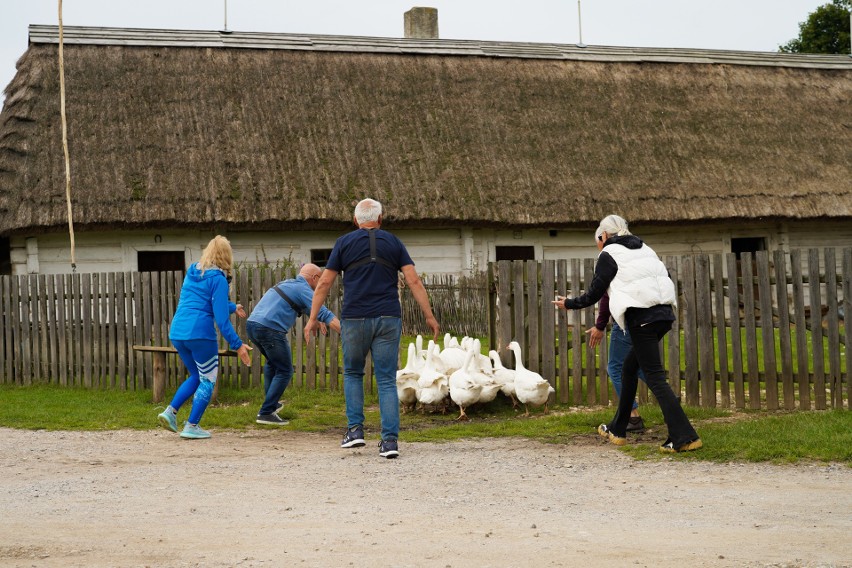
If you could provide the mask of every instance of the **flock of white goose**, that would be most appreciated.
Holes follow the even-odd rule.
[[[520,345],[513,341],[508,346],[514,353],[517,369],[508,369],[503,366],[497,352],[492,349],[487,356],[481,353],[481,342],[477,339],[465,337],[460,341],[446,333],[443,350],[431,339],[426,349],[422,349],[423,337],[418,335],[413,343],[409,344],[406,366],[397,372],[396,384],[400,402],[404,411],[415,408],[418,402],[426,408],[447,404],[448,398],[460,408],[459,420],[468,419],[465,409],[475,404],[483,404],[493,401],[499,392],[510,398],[514,407],[519,402],[525,405],[525,415],[529,416],[529,406],[544,406],[544,412],[548,413],[547,402],[554,389],[541,375],[525,368],[522,362]]]

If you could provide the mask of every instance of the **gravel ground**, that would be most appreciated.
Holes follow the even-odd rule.
[[[341,450],[338,435],[312,435],[281,430],[219,431],[209,440],[187,441],[165,431],[57,432],[0,429],[0,566],[352,566],[445,567],[494,566],[650,566],[825,567],[852,566],[852,467],[833,464],[710,464],[670,459],[639,462],[591,436],[561,446],[518,439],[469,440],[443,444],[402,442],[398,460],[379,459],[374,439],[363,449]]]

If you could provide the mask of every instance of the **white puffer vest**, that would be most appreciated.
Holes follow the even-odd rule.
[[[676,293],[674,284],[668,275],[668,271],[653,249],[643,243],[640,249],[631,249],[619,244],[609,244],[603,248],[616,262],[618,269],[615,277],[611,283],[608,291],[609,299],[609,308],[612,316],[622,329],[626,330],[625,313],[628,308],[648,308],[659,304],[676,306]]]

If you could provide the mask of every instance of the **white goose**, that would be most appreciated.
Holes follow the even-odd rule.
[[[493,374],[495,381],[501,384],[501,392],[511,399],[514,409],[518,405],[515,393],[515,371],[507,368],[503,365],[498,353],[494,350],[489,350],[489,356],[493,364]]]
[[[483,387],[479,400],[480,403],[487,403],[493,401],[501,389],[501,384],[496,381],[493,376],[490,359],[481,354],[481,344],[479,339],[473,339],[470,352],[473,360],[471,364],[471,375],[474,381]]]
[[[420,389],[417,395],[418,401],[425,405],[436,405],[442,402],[449,394],[449,389],[448,380],[445,374],[437,370],[435,366],[435,360],[438,356],[427,349],[425,366],[421,369],[417,383]]]
[[[449,379],[449,391],[451,399],[460,407],[460,414],[457,420],[465,420],[469,418],[465,413],[465,408],[479,401],[483,386],[475,381],[472,375],[471,367],[474,354],[473,352],[466,352],[465,361],[461,368],[452,373]]]
[[[529,412],[528,405],[537,406],[544,405],[544,412],[548,413],[547,403],[550,394],[555,392],[554,388],[539,374],[525,368],[522,361],[520,345],[513,340],[508,346],[514,353],[516,365],[515,374],[515,389],[517,398],[525,407],[525,416],[529,416]]]
[[[408,357],[404,368],[397,371],[396,378],[396,386],[400,403],[405,414],[407,409],[412,409],[416,406],[417,400],[417,391],[419,388],[417,381],[419,377],[419,373],[415,369],[415,365],[417,356],[416,351],[416,347],[414,343],[410,343],[408,347]]]
[[[445,349],[440,352],[439,359],[444,368],[444,372],[450,375],[457,370],[463,367],[465,359],[465,350],[458,346],[452,346],[446,347],[448,342],[445,337]]]

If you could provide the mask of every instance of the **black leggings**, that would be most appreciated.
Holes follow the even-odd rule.
[[[672,321],[655,321],[642,326],[628,327],[633,346],[625,358],[622,377],[622,389],[617,411],[608,428],[617,436],[624,437],[637,389],[639,368],[643,371],[647,385],[656,398],[661,408],[668,431],[669,438],[676,447],[698,439],[698,435],[690,423],[677,398],[666,380],[666,373],[660,357],[659,342],[672,327]]]

